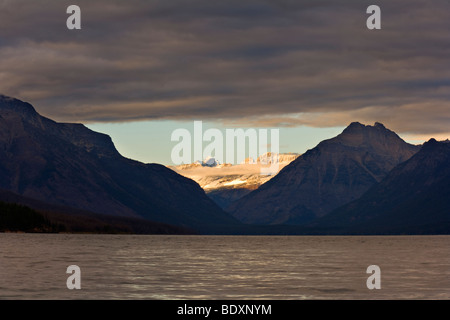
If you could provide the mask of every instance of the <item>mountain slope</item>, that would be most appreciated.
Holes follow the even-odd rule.
[[[141,218],[105,215],[65,206],[49,204],[38,200],[21,196],[10,191],[0,189],[0,203],[4,205],[0,209],[0,216],[6,213],[4,210],[5,206],[16,210],[10,210],[10,221],[3,224],[3,230],[26,232],[49,232],[92,233],[116,233],[139,234],[190,234],[197,233],[190,229],[180,227],[152,221]],[[28,222],[29,210],[34,211],[34,215],[40,216],[45,219],[44,229],[40,220],[32,217]],[[11,214],[19,213],[17,217],[12,216]],[[20,224],[15,224],[20,220]]]
[[[348,230],[363,233],[446,233],[450,233],[450,142],[439,142],[432,139],[425,143],[419,152],[406,162],[400,164],[390,172],[386,178],[370,189],[359,199],[335,210],[327,216],[315,222],[311,227],[329,228],[341,230]]]
[[[109,136],[94,132],[80,124],[72,124],[58,123],[39,115],[30,104],[0,95],[0,188],[48,203],[72,207],[103,214],[138,217],[165,223],[188,227],[206,232],[218,230],[221,225],[236,224],[236,220],[224,212],[208,198],[198,184],[161,165],[153,164],[145,164],[122,157],[115,148]]]
[[[397,135],[379,123],[369,126],[354,122],[349,125],[341,134],[334,138],[323,141],[316,147],[308,151],[280,171],[278,175],[249,194],[232,204],[228,211],[243,222],[263,224],[304,224],[329,213],[334,209],[359,197],[373,185],[385,177],[388,172],[400,163],[408,159],[418,151],[419,147],[406,143]]]
[[[0,202],[0,232],[40,232],[51,233],[60,231],[60,226],[53,224],[41,214],[30,208],[16,204]]]

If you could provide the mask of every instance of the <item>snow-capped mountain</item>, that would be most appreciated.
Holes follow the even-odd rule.
[[[296,153],[287,153],[281,154],[269,152],[268,152],[256,158],[256,162],[252,157],[246,159],[240,164],[258,164],[269,165],[275,163],[283,163],[283,164],[292,162],[294,160],[300,155]]]
[[[233,201],[238,199],[273,178],[275,174],[270,175],[266,173],[271,164],[278,162],[278,170],[280,170],[298,157],[300,155],[293,153],[281,154],[269,153],[259,156],[256,160],[248,158],[240,164],[236,165],[226,164],[221,164],[215,159],[210,157],[201,162],[198,161],[194,163],[169,167],[174,171],[197,182],[214,201],[224,208]]]
[[[220,165],[219,160],[218,162],[215,158],[211,157],[207,157],[202,163],[202,166],[212,167],[216,167],[216,166]]]

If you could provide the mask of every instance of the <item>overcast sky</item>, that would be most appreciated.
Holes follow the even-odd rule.
[[[229,0],[140,0],[122,1],[0,0],[0,93],[28,101],[42,114],[60,121],[91,123],[151,120],[214,121],[226,125],[277,127],[292,127],[303,125],[322,128],[345,126],[354,121],[369,123],[381,122],[396,132],[422,135],[447,134],[450,130],[450,0],[373,1]],[[366,7],[376,3],[382,8],[382,30],[366,29]],[[67,30],[66,25],[66,8],[71,4],[80,5],[82,14],[82,30]]]

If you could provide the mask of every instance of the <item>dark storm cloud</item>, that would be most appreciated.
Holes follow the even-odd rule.
[[[369,1],[236,1],[173,1],[76,1],[82,10],[82,31],[70,31],[65,28],[67,1],[0,0],[0,92],[29,101],[43,114],[63,121],[125,121],[149,119],[189,119],[235,121],[249,125],[281,125],[290,126],[302,124],[314,126],[346,125],[351,121],[379,121],[398,131],[421,133],[448,132],[450,100],[450,5],[448,1],[436,0],[431,3],[417,0],[405,1],[377,1],[382,10],[382,30],[370,31],[365,26]]]

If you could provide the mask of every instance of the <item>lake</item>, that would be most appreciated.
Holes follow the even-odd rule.
[[[163,300],[194,299],[231,299],[235,300],[256,299],[287,300],[316,299],[450,299],[450,236],[184,236],[35,234],[0,234],[0,299],[159,299]],[[81,290],[68,290],[66,283],[69,276],[66,272],[69,265],[78,265],[81,271]],[[369,265],[377,265],[380,269],[381,289],[369,290],[365,282],[371,274],[365,273]]]

